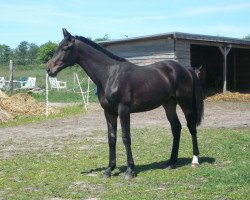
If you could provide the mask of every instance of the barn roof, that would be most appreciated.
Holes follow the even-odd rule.
[[[142,41],[160,39],[167,39],[184,40],[188,40],[195,43],[195,42],[202,43],[206,43],[213,44],[211,43],[226,45],[231,45],[242,46],[246,48],[250,48],[250,40],[241,39],[237,38],[224,37],[220,36],[213,36],[207,35],[195,34],[179,32],[169,32],[171,33],[158,34],[154,35],[150,35],[139,37],[128,38],[120,39],[116,40],[104,41],[98,43],[104,46],[108,46],[114,44],[127,43],[131,42]]]

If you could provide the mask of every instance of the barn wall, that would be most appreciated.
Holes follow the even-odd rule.
[[[136,41],[127,43],[113,44],[109,46],[106,48],[118,56],[126,58],[133,63],[141,66],[154,63],[160,61],[168,59],[176,59],[174,51],[174,45],[175,45],[173,40],[157,39],[159,40],[140,41]]]
[[[149,40],[117,44],[113,44],[107,47],[108,50],[121,57],[126,58],[133,63],[141,66],[154,63],[160,61],[168,59],[175,60],[179,62],[184,66],[191,66],[190,57],[190,42],[186,41],[169,39],[159,39],[157,40]]]
[[[191,61],[190,48],[190,42],[188,41],[176,40],[175,43],[175,52],[176,60],[181,64],[184,66],[191,66],[191,62],[190,59]]]

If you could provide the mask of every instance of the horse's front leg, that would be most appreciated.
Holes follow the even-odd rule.
[[[131,142],[130,125],[130,114],[129,107],[125,105],[120,104],[118,108],[118,111],[121,124],[122,132],[122,139],[126,149],[127,159],[127,170],[125,174],[125,179],[129,179],[133,177],[135,175],[134,172],[134,162],[132,154],[131,146]]]
[[[117,132],[117,115],[112,114],[105,110],[106,111],[104,111],[107,123],[108,133],[109,152],[109,163],[107,168],[104,173],[104,178],[110,177],[111,176],[111,172],[115,169],[116,165],[116,150]]]

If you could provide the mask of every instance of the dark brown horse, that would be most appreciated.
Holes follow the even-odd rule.
[[[131,149],[130,118],[130,113],[147,111],[158,107],[162,105],[166,112],[167,117],[171,125],[173,137],[173,143],[171,156],[167,166],[172,169],[177,161],[181,129],[181,125],[176,112],[176,106],[179,104],[185,115],[188,127],[192,137],[193,149],[193,158],[192,165],[199,165],[198,159],[199,151],[197,141],[197,132],[196,127],[201,123],[203,112],[203,97],[201,87],[198,79],[193,70],[189,70],[178,63],[174,61],[165,61],[142,67],[134,65],[125,59],[115,55],[88,39],[78,36],[73,36],[65,29],[63,29],[64,38],[59,45],[58,49],[51,60],[49,61],[47,71],[50,76],[56,76],[58,72],[67,67],[76,64],[80,65],[99,88],[98,96],[100,103],[103,108],[107,123],[108,131],[109,155],[109,163],[107,168],[104,173],[104,177],[110,177],[112,171],[116,166],[117,119],[119,115],[122,131],[122,139],[126,149],[127,159],[127,170],[124,177],[128,179],[134,176],[134,162]]]

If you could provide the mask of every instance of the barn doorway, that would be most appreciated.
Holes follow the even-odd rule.
[[[191,46],[191,66],[194,67],[204,66],[206,75],[205,86],[205,91],[221,91],[223,86],[223,56],[218,47],[218,46],[193,45],[192,45]],[[250,92],[250,50],[248,49],[232,48],[227,56],[227,90],[231,91]]]
[[[230,70],[234,73],[227,75],[232,78],[231,79],[230,88],[231,88],[236,91],[244,92],[249,93],[250,91],[250,49],[236,48],[234,48],[230,51],[232,51],[229,57],[228,58],[228,63],[230,67],[231,65],[232,70]]]
[[[205,89],[207,90],[211,90],[212,89],[217,90],[222,89],[223,79],[223,57],[218,47],[213,46],[195,45],[191,45],[191,66],[194,67],[198,67],[202,66],[204,73],[206,73],[205,85]]]

